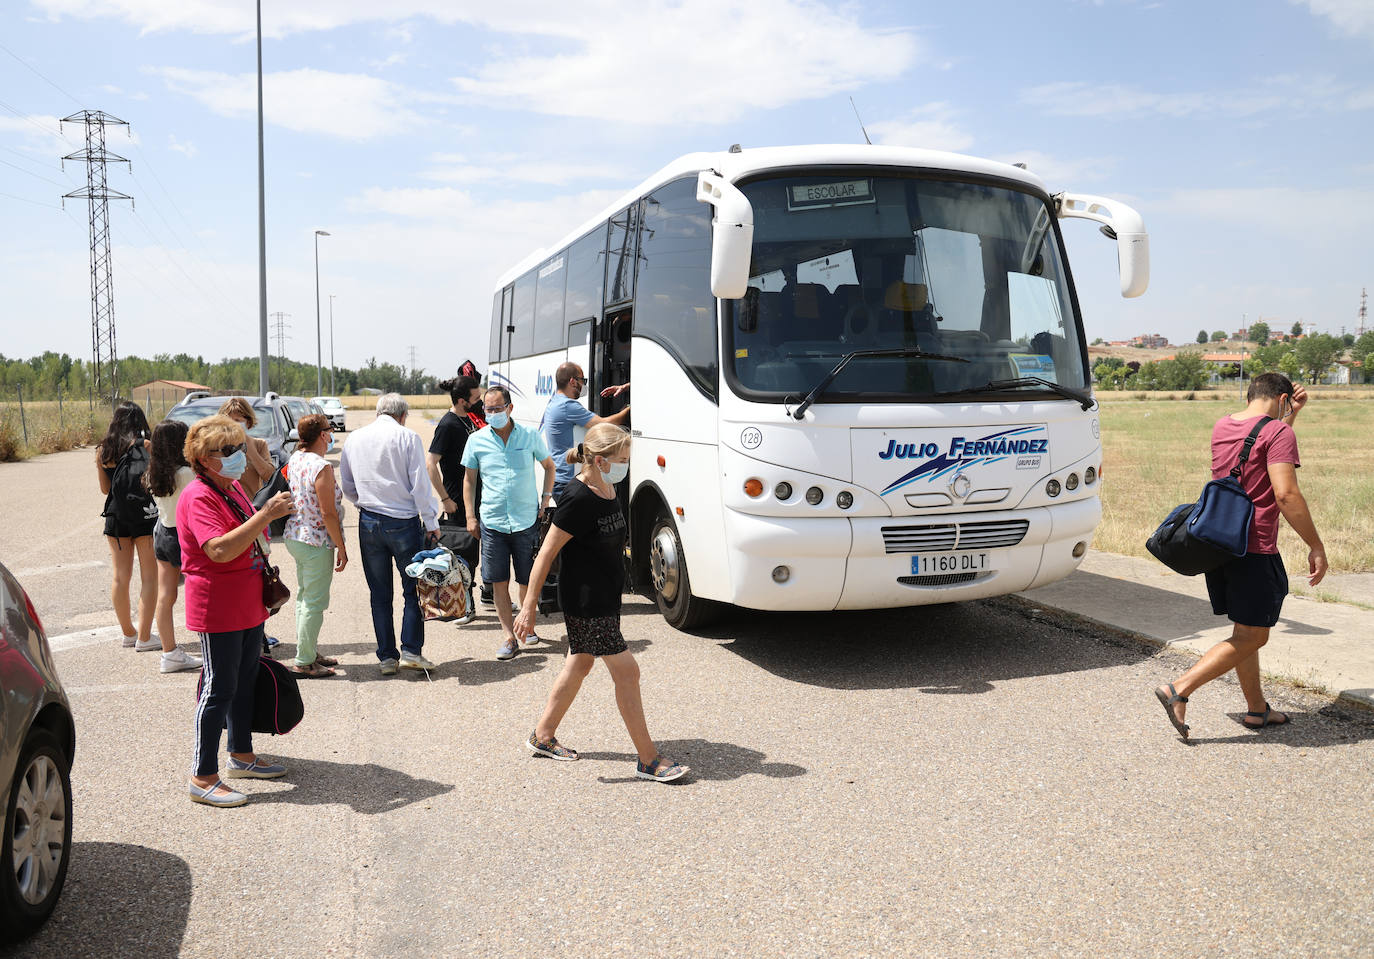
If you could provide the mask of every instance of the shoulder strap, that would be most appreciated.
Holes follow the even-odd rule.
[[[247,522],[250,518],[241,505],[231,496],[212,482],[202,475],[198,477],[200,481],[210,488],[222,498],[241,522]],[[253,541],[253,548],[266,565],[267,559],[259,542],[259,538],[255,537]]]
[[[1260,417],[1259,421],[1251,430],[1244,442],[1237,464],[1230,473],[1231,478],[1239,478],[1252,449],[1256,442],[1260,433],[1267,424],[1273,420],[1268,415]]]

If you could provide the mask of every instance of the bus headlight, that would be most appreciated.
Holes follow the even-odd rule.
[[[1075,473],[1070,473],[1066,480],[1065,485],[1067,489],[1071,491],[1077,489],[1079,482],[1079,476]]]
[[[846,490],[839,493],[836,498],[836,503],[839,508],[847,510],[853,505],[853,494]]]
[[[805,495],[806,502],[811,505],[817,505],[823,500],[823,492],[819,487],[813,486],[808,489]]]
[[[778,500],[783,501],[787,500],[792,496],[793,490],[790,483],[783,481],[775,485],[775,495]]]
[[[1051,497],[1057,497],[1061,491],[1061,485],[1057,479],[1050,479],[1047,483],[1045,489],[1046,493]]]
[[[1095,481],[1097,477],[1097,472],[1095,468],[1090,466],[1085,470],[1084,479],[1085,485],[1092,485]]]

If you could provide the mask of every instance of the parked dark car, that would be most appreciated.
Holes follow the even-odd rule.
[[[270,391],[265,397],[245,397],[253,408],[257,421],[248,435],[266,440],[272,456],[278,466],[285,464],[295,449],[297,438],[295,431],[298,420],[313,411],[307,401],[300,397],[282,397]],[[216,413],[229,397],[193,394],[169,410],[166,417],[192,425],[199,420]]]
[[[0,834],[0,946],[21,941],[38,929],[53,911],[62,892],[72,848],[72,797],[70,774],[74,754],[75,732],[69,702],[60,682],[42,623],[27,594],[8,570],[0,564],[0,700],[0,797],[3,801],[3,830]]]

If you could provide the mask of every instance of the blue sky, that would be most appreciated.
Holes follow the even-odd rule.
[[[1374,285],[1374,133],[1374,3],[1369,0],[1043,0],[1012,2],[842,4],[809,0],[677,0],[482,3],[455,0],[298,0],[265,5],[268,310],[290,313],[287,354],[304,361],[315,356],[313,231],[320,228],[321,295],[335,294],[336,362],[389,361],[447,373],[468,355],[485,367],[491,288],[500,273],[678,155],[699,149],[860,140],[852,95],[874,140],[1026,162],[1054,189],[1119,197],[1141,210],[1152,238],[1152,285],[1142,299],[1120,299],[1113,246],[1086,220],[1063,224],[1090,339],[1156,331],[1189,343],[1200,328],[1233,330],[1260,317],[1283,329],[1301,318],[1326,331],[1354,330],[1361,287]],[[86,203],[58,198],[84,185],[84,165],[57,160],[81,147],[79,126],[58,137],[56,120],[82,109],[103,110],[131,123],[133,138],[112,129],[107,146],[133,162],[109,167],[109,186],[136,196],[136,208],[112,203],[115,310],[120,355],[186,351],[212,358],[256,354],[258,318],[254,19],[252,0],[11,0],[0,18],[0,353],[22,357],[50,349],[86,356],[91,348]]]

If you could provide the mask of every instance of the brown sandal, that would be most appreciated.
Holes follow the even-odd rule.
[[[317,661],[305,666],[293,663],[290,668],[292,673],[300,677],[310,679],[331,677],[336,675],[334,670]]]
[[[339,665],[339,661],[335,658],[322,655],[318,655],[314,661],[315,665],[326,667],[335,667]]]

